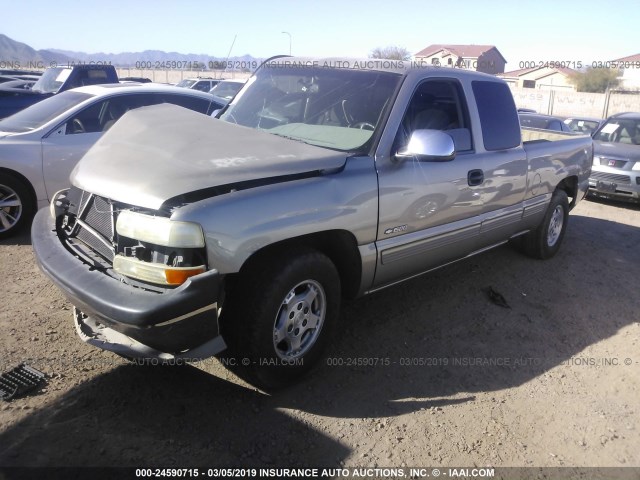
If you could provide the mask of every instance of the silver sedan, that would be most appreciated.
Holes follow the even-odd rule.
[[[27,224],[37,209],[46,206],[54,193],[69,186],[69,175],[78,161],[106,130],[128,110],[144,106],[162,103],[176,104],[207,115],[222,106],[209,94],[193,90],[161,85],[143,84],[115,84],[83,87],[58,94],[0,121],[0,238],[8,237]]]

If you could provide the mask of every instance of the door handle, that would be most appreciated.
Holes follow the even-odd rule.
[[[484,174],[482,170],[479,169],[469,170],[467,177],[469,186],[475,186],[480,185],[483,183],[484,179]]]

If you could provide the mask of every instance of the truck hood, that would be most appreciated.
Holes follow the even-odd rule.
[[[640,161],[640,145],[635,145],[616,143],[608,143],[595,141],[594,144],[594,156],[603,156],[615,159],[635,161]]]
[[[159,209],[167,200],[195,192],[227,185],[235,186],[247,182],[263,180],[259,183],[277,182],[291,175],[298,175],[341,168],[346,160],[346,154],[273,135],[266,132],[229,123],[170,104],[162,104],[132,110],[121,117],[82,158],[71,174],[71,183],[80,189],[121,202],[152,209]]]

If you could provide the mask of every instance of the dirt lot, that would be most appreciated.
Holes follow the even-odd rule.
[[[3,307],[0,313],[0,366],[3,372],[25,360],[48,374],[46,386],[31,396],[0,404],[0,466],[125,466],[350,467],[545,466],[640,467],[640,305],[638,294],[640,263],[640,209],[636,206],[600,201],[584,201],[572,212],[563,247],[554,259],[544,262],[525,258],[507,246],[345,305],[341,317],[343,327],[328,353],[329,360],[298,385],[270,396],[256,390],[222,368],[217,360],[181,367],[136,366],[80,342],[72,326],[70,305],[36,267],[28,235],[0,243]],[[485,290],[489,286],[504,296],[511,308],[491,304]]]

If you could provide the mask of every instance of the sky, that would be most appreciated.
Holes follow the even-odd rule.
[[[260,58],[289,53],[289,46],[293,55],[312,56],[367,57],[373,48],[393,45],[403,47],[413,54],[432,44],[466,44],[495,45],[507,61],[506,71],[522,68],[522,62],[562,61],[586,66],[597,60],[605,61],[640,53],[640,0],[618,0],[612,5],[604,1],[544,0],[528,3],[521,0],[438,0],[381,1],[377,0],[326,0],[322,1],[260,0],[170,0],[111,0],[96,2],[71,0],[43,1],[0,0],[0,33],[37,49],[53,48],[91,53],[114,53],[159,50],[226,57],[232,45],[231,56],[251,55]]]

